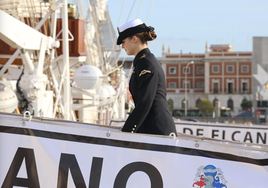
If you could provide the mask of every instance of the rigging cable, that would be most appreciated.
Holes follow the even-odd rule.
[[[136,0],[133,2],[133,3],[132,7],[127,18],[126,22],[126,24],[128,20],[132,11],[134,6],[136,2]]]
[[[141,8],[141,7],[143,0],[141,0],[141,1],[138,12],[136,17],[137,19]]]
[[[118,22],[117,27],[119,27],[122,14],[122,13],[124,6],[125,0],[124,0],[122,6],[119,18]]]
[[[117,26],[118,29],[120,25],[120,22],[123,10],[124,6],[125,0],[124,0],[122,5],[120,14]],[[118,57],[116,61],[116,62],[118,66],[118,63],[119,57],[122,51],[122,47],[119,53]],[[114,49],[115,44],[116,46],[116,41],[117,41],[115,37],[113,48]],[[124,65],[124,61],[123,59],[122,66]],[[125,60],[125,57],[124,58]]]
[[[132,7],[127,18],[126,22],[126,24],[128,20],[132,11],[134,6],[136,2],[136,0],[133,2],[133,3]],[[122,64],[123,65],[124,65],[124,61],[125,61],[126,54],[125,53],[124,58]]]
[[[151,3],[147,17],[145,22],[146,24],[151,10],[152,5],[154,0],[152,0]]]

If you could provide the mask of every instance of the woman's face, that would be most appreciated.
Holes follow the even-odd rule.
[[[125,49],[125,50],[128,56],[129,55],[135,55],[135,45],[136,47],[135,42],[133,38],[135,37],[129,38],[131,37],[128,37],[122,41],[122,48]]]

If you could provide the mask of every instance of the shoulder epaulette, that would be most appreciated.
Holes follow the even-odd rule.
[[[142,73],[139,74],[139,78],[140,77],[145,74],[147,73],[151,73],[152,72],[148,70],[144,70],[140,72]]]
[[[141,60],[141,58],[145,58],[146,57],[145,52],[140,58]]]

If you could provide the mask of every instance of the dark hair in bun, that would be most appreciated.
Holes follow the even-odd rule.
[[[134,34],[134,35],[130,36],[131,39],[133,36],[134,36],[138,37],[140,40],[142,44],[147,43],[147,41],[151,41],[155,39],[157,36],[155,32],[153,27],[149,27],[149,30],[144,32]]]

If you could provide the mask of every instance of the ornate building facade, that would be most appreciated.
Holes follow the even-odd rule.
[[[252,52],[234,52],[231,45],[211,45],[209,48],[207,43],[205,53],[199,54],[182,54],[184,53],[174,54],[170,53],[170,48],[167,53],[166,53],[163,45],[163,50],[162,57],[160,61],[166,75],[167,94],[167,98],[173,105],[173,109],[179,109],[183,110],[185,107],[185,97],[187,100],[187,116],[191,116],[190,111],[197,108],[198,104],[201,99],[209,99],[214,105],[216,101],[219,101],[221,109],[230,108],[232,116],[239,115],[242,111],[241,103],[245,100],[252,100]]]

